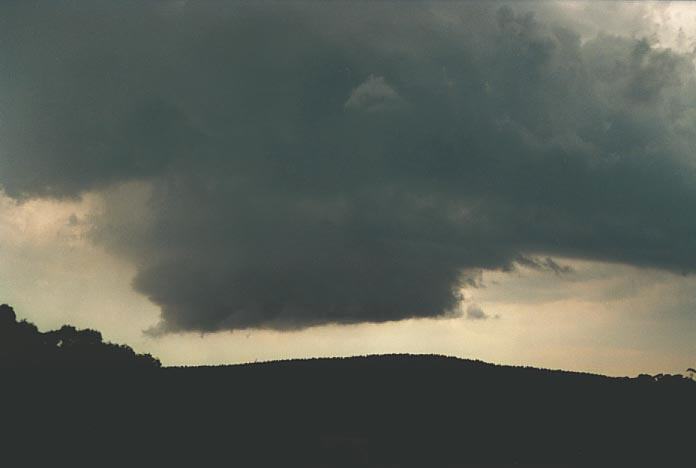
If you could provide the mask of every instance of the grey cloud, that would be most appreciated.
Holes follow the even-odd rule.
[[[77,3],[39,9],[8,5],[0,16],[0,58],[10,71],[1,77],[0,183],[13,198],[77,196],[92,189],[107,193],[105,211],[93,219],[92,240],[133,262],[139,270],[133,286],[162,307],[162,323],[154,332],[262,327],[294,328],[326,323],[346,323],[440,316],[458,307],[460,286],[476,284],[480,270],[513,270],[520,261],[563,274],[553,256],[600,259],[690,273],[696,269],[695,175],[692,149],[696,143],[696,90],[690,58],[630,37],[599,35],[583,43],[574,30],[500,4],[471,2],[456,6],[412,3],[270,5],[189,3],[165,10],[158,4]],[[131,193],[122,184],[137,180],[143,192]],[[384,107],[390,112],[358,112]]]
[[[70,216],[68,219],[67,225],[72,227],[77,226],[79,225],[81,221],[80,220],[77,216],[77,215],[73,213]]]
[[[553,272],[558,275],[571,273],[575,270],[569,265],[562,265],[558,263],[550,257],[547,257],[542,259],[520,255],[516,261],[516,264],[537,270]]]
[[[401,98],[395,90],[387,84],[384,78],[379,76],[370,75],[367,80],[354,89],[345,104],[346,108],[351,109],[364,110],[368,112],[385,111],[392,109],[397,109],[402,106],[403,102]]]
[[[562,274],[571,273],[575,270],[569,265],[563,265],[559,264],[550,257],[546,257],[541,263],[543,267],[557,274]]]
[[[466,314],[466,318],[470,320],[486,320],[491,318],[490,314],[485,313],[483,309],[477,304],[471,304],[467,307]],[[495,318],[499,318],[496,315]]]

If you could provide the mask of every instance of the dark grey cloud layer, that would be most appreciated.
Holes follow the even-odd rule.
[[[438,4],[253,4],[76,2],[72,4],[4,4],[0,16],[0,183],[12,198],[71,197],[138,179],[152,186],[146,222],[112,206],[96,221],[93,240],[132,260],[139,267],[135,287],[162,307],[161,331],[234,329],[248,327],[289,327],[438,316],[456,309],[461,285],[475,282],[479,269],[512,269],[516,263],[560,273],[568,271],[548,256],[560,255],[625,262],[683,272],[696,270],[696,156],[696,95],[691,58],[634,38],[600,35],[584,43],[573,30],[538,20],[525,9],[490,3]]]

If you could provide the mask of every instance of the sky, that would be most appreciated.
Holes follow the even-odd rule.
[[[69,323],[101,330],[105,338],[157,356],[167,365],[221,364],[292,358],[402,352],[443,354],[500,363],[626,375],[684,372],[696,362],[696,165],[696,5],[674,2],[186,2],[22,2],[0,5],[0,299],[43,330]]]

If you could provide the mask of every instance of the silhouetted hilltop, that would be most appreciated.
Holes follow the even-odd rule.
[[[514,366],[489,363],[482,361],[435,354],[415,354],[401,353],[357,356],[278,360],[228,365],[188,366],[171,366],[166,368],[168,372],[184,371],[206,373],[242,372],[247,371],[276,373],[306,371],[324,375],[337,371],[341,373],[350,372],[393,372],[406,371],[411,372],[420,371],[432,374],[452,372],[457,373],[465,372],[491,376],[504,373],[509,379],[522,378],[531,378],[550,379],[554,381],[607,383],[618,382],[646,385],[685,385],[696,390],[696,380],[681,374],[659,374],[655,375],[641,374],[636,377],[613,377],[592,373],[541,368],[526,366]],[[695,369],[686,369],[690,373],[696,373]]]
[[[137,354],[129,346],[105,343],[100,332],[89,329],[80,330],[66,324],[59,329],[42,333],[35,325],[25,320],[17,321],[16,315],[12,307],[4,304],[0,306],[0,369],[25,369],[96,368],[110,369],[117,368],[160,368],[160,361],[148,354]]]
[[[2,344],[3,358],[15,364],[25,363],[36,371],[29,374],[2,370],[3,423],[12,429],[8,448],[20,450],[24,467],[69,460],[72,466],[87,466],[103,460],[127,466],[148,466],[339,467],[379,467],[438,468],[443,467],[574,466],[581,467],[692,466],[696,382],[679,374],[617,378],[582,373],[504,366],[440,356],[394,355],[283,361],[228,366],[160,367],[154,357],[138,357],[129,348],[103,343],[98,332],[65,328],[41,334],[30,323],[18,322],[7,306],[2,310],[0,332],[12,340]],[[135,366],[142,372],[113,372],[105,363],[142,362],[147,364]],[[46,363],[58,363],[57,372],[51,372]],[[87,369],[91,371],[67,372],[63,369]]]

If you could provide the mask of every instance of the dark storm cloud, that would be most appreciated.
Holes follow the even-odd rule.
[[[333,322],[383,321],[442,315],[459,306],[459,286],[475,283],[480,269],[512,270],[521,260],[560,274],[565,270],[549,257],[559,255],[624,262],[690,273],[696,268],[695,174],[696,98],[691,59],[636,39],[602,35],[583,43],[573,31],[537,21],[531,14],[491,3],[464,3],[443,15],[441,4],[288,5],[86,2],[82,5],[4,6],[0,21],[0,119],[0,182],[12,197],[71,196],[133,180],[146,181],[151,188],[146,204],[132,209],[149,215],[133,217],[123,201],[111,200],[94,228],[93,240],[130,259],[139,267],[134,286],[162,307],[161,331],[233,329],[247,327],[291,328]]]

